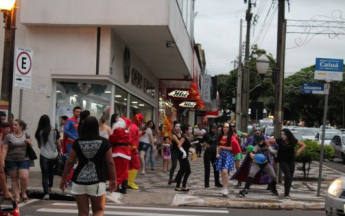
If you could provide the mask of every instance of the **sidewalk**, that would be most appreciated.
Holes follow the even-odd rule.
[[[279,197],[272,195],[271,191],[265,190],[268,185],[252,185],[247,197],[243,197],[239,195],[239,191],[243,188],[244,184],[241,188],[235,188],[237,181],[229,181],[229,198],[224,198],[220,193],[220,188],[213,187],[214,183],[213,173],[211,168],[210,188],[205,189],[203,181],[204,177],[203,158],[197,158],[191,165],[192,172],[189,178],[187,186],[191,189],[188,193],[184,192],[175,192],[175,184],[168,185],[168,172],[162,172],[162,158],[157,158],[155,167],[156,171],[146,170],[146,175],[138,175],[136,182],[140,187],[140,190],[127,190],[127,195],[121,195],[118,193],[113,193],[108,200],[112,200],[118,203],[132,205],[153,205],[168,206],[172,205],[177,206],[181,205],[188,206],[220,207],[237,208],[281,209],[324,210],[324,200],[329,184],[335,179],[342,175],[341,173],[327,167],[323,166],[323,176],[321,188],[321,196],[317,198],[317,181],[319,166],[317,162],[312,162],[308,181],[301,180],[303,176],[302,172],[296,169],[295,173],[295,177],[291,191],[291,200],[284,200],[283,195],[284,188],[283,184],[278,184],[277,188],[280,194]],[[33,194],[42,194],[41,175],[39,172],[31,172],[28,191],[28,195]],[[53,190],[53,194],[58,195],[67,195],[62,193],[58,188],[60,180],[60,176],[55,176]],[[178,167],[175,172],[177,175]]]

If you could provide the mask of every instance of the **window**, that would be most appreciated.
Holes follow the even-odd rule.
[[[109,115],[109,108],[111,91],[109,85],[103,85],[87,83],[77,82],[65,82],[61,81],[57,82],[56,93],[56,122],[58,123],[61,116],[73,117],[73,107],[80,106],[84,110],[89,110],[92,116],[94,116],[98,119],[104,115]]]
[[[148,121],[153,119],[153,115],[154,109],[152,106],[140,99],[132,95],[131,94],[130,101],[130,117],[132,120],[135,114],[140,113],[143,115],[144,119],[144,121]]]
[[[127,98],[128,93],[124,90],[123,89],[116,86],[115,89],[114,104],[115,102],[114,109],[114,113],[116,113],[120,115],[121,116],[127,116],[127,107],[128,101],[127,103],[128,96]]]

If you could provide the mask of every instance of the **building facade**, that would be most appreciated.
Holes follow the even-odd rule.
[[[17,0],[17,26],[15,43],[16,47],[28,48],[33,50],[31,88],[23,90],[22,109],[22,119],[28,123],[28,133],[33,135],[41,115],[48,114],[51,118],[53,126],[59,128],[59,118],[63,115],[71,116],[73,107],[77,106],[90,110],[91,114],[98,118],[104,115],[110,116],[113,112],[131,118],[137,113],[142,113],[146,121],[153,119],[158,125],[160,109],[160,80],[188,80],[181,85],[178,81],[175,87],[189,88],[190,82],[193,76],[194,65],[193,34],[194,0],[150,0],[146,1],[138,0],[104,0],[100,2],[92,0]],[[16,119],[19,114],[20,95],[18,88],[13,88],[12,111]]]

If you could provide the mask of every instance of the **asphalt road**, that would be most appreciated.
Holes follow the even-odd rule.
[[[345,175],[345,165],[343,164],[341,159],[337,159],[337,158],[332,162],[328,161],[324,161],[323,164],[339,172],[339,175]]]
[[[299,216],[323,216],[326,214],[322,211],[314,211],[270,210],[252,210],[236,209],[214,208],[169,207],[130,206],[111,204],[107,204],[105,215],[108,216],[114,215],[129,216],[206,216],[210,215],[215,216],[245,216],[249,215],[260,216],[292,216],[290,215]],[[53,201],[44,201],[31,199],[29,204],[21,205],[20,210],[20,216],[44,216],[77,215],[77,207],[75,202],[71,201],[67,202]]]

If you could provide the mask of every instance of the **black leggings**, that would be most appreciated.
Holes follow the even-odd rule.
[[[204,179],[205,187],[209,187],[210,171],[210,165],[212,165],[214,172],[215,184],[216,186],[220,185],[219,176],[219,171],[216,170],[215,159],[215,157],[212,151],[211,153],[207,148],[204,154],[204,168],[205,172]]]
[[[171,151],[171,164],[170,173],[169,180],[173,180],[174,172],[176,168],[177,164],[177,156],[178,152],[176,150],[172,150],[174,151]]]
[[[290,190],[292,185],[292,181],[294,173],[295,167],[295,162],[288,163],[286,162],[279,162],[280,168],[282,171],[284,175],[284,187],[285,191],[284,192],[284,196],[289,196]]]
[[[186,188],[187,181],[190,174],[191,174],[191,170],[189,162],[188,157],[184,159],[183,160],[181,156],[178,158],[180,164],[180,168],[176,177],[176,187],[179,188],[183,176],[183,180],[182,187],[185,188]]]

